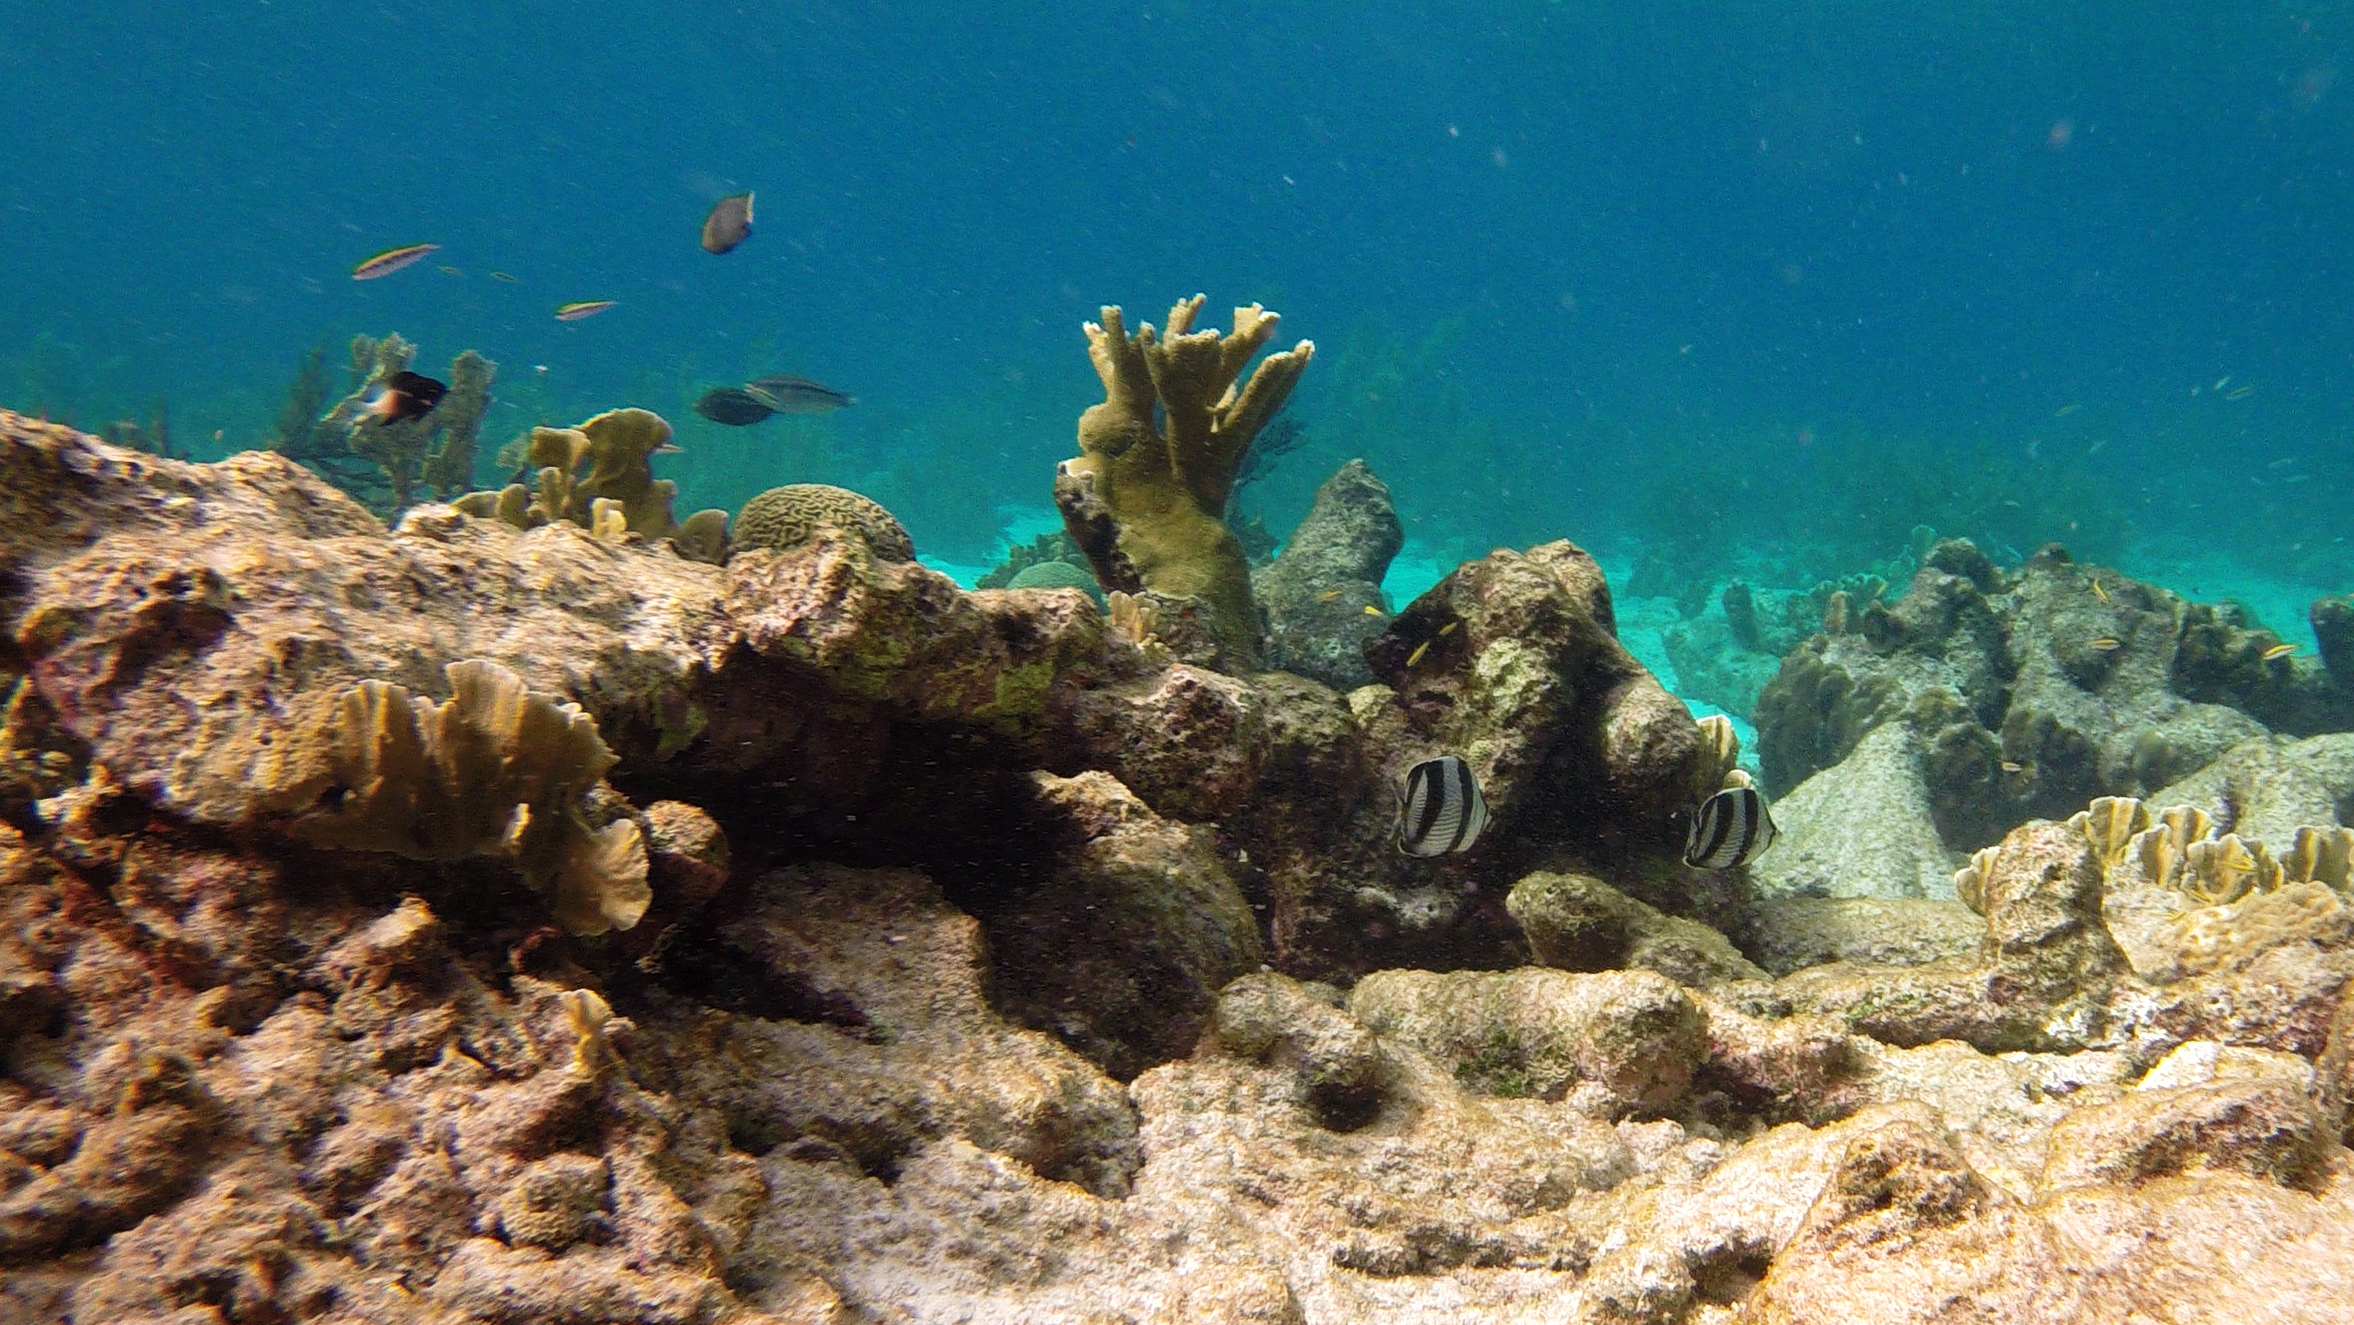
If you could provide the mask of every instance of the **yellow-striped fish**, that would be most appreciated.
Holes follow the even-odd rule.
[[[520,278],[503,271],[494,269],[488,273],[494,279],[507,283],[520,283]]]
[[[1434,638],[1443,638],[1454,631],[1460,625],[1459,621],[1450,621],[1441,627]]]
[[[1382,615],[1381,611],[1376,607],[1369,605],[1363,608],[1363,613],[1368,616],[1379,617]]]
[[[1346,591],[1343,589],[1332,589],[1318,595],[1317,602],[1330,602],[1340,597]]]
[[[2260,656],[2263,661],[2270,661],[2294,655],[2297,651],[2297,646],[2291,643],[2281,642],[2265,649]]]
[[[2088,641],[2087,647],[2097,651],[2106,652],[2117,650],[2122,647],[2122,641],[2114,637],[2102,636]]]
[[[1409,669],[1418,664],[1427,653],[1430,647],[1430,641],[1425,641],[1416,646],[1409,654],[1405,664]]]
[[[565,303],[556,309],[555,314],[557,320],[570,322],[585,319],[601,313],[615,306],[618,301],[610,300],[592,300]]]
[[[2104,604],[2108,604],[2112,601],[2109,594],[2097,579],[2088,580],[2088,586],[2091,592]]]
[[[2064,418],[2082,408],[2081,402],[2073,402],[2059,407],[2055,412],[2054,418]]]
[[[2001,768],[2005,773],[2016,774],[2024,771],[2024,765],[2017,761],[2006,760],[2001,762]]]
[[[438,244],[422,243],[388,249],[363,260],[352,269],[352,280],[363,281],[381,278],[421,260],[440,249]]]

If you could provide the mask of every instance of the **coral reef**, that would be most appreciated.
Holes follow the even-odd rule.
[[[1077,432],[1081,454],[1061,464],[1054,492],[1072,538],[1086,551],[1102,587],[1127,592],[1149,589],[1175,598],[1202,598],[1211,632],[1236,663],[1247,666],[1257,661],[1260,627],[1243,550],[1222,518],[1244,459],[1261,429],[1280,411],[1314,351],[1307,341],[1263,359],[1244,383],[1241,374],[1273,334],[1278,318],[1257,305],[1237,309],[1231,333],[1191,330],[1206,297],[1198,295],[1172,306],[1163,332],[1146,323],[1137,333],[1126,332],[1119,307],[1105,306],[1099,322],[1086,325],[1090,357],[1103,383],[1107,400],[1083,412]]]
[[[976,582],[977,589],[1009,588],[1014,578],[1032,567],[1050,562],[1063,562],[1082,569],[1089,569],[1086,556],[1065,531],[1037,535],[1028,545],[1009,547],[1003,561]]]
[[[1188,599],[1124,590],[1118,627],[1074,593],[970,592],[836,524],[708,566],[560,517],[526,531],[426,505],[392,528],[279,454],[189,466],[0,414],[0,667],[11,687],[0,746],[0,1317],[73,1322],[348,1319],[560,1325],[759,1325],[877,1319],[1268,1321],[1551,1320],[1621,1325],[1975,1319],[2341,1318],[2354,1231],[2344,1110],[2354,1079],[2349,833],[2308,808],[2344,809],[2345,737],[2252,741],[2182,780],[2182,806],[2105,800],[2010,830],[1967,864],[1954,901],[1740,896],[1674,861],[1676,814],[1732,764],[1728,724],[1696,724],[1621,648],[1599,570],[1567,542],[1472,561],[1396,616],[1366,650],[1378,682],[1343,695],[1291,674],[1227,675],[1183,659]],[[637,831],[651,902],[626,933],[569,936],[484,835],[549,819]],[[1459,749],[1490,782],[1496,823],[1471,856],[1420,863],[1388,846],[1389,776],[1436,749]],[[286,816],[376,851],[305,844]]]
[[[1051,589],[1066,588],[1077,589],[1085,593],[1100,606],[1107,606],[1107,602],[1091,571],[1067,561],[1051,560],[1032,565],[1013,577],[1005,587],[1016,589]]]

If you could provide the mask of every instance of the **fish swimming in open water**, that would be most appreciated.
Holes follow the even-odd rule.
[[[560,321],[576,321],[597,315],[615,306],[617,301],[609,300],[591,300],[565,303],[556,309],[555,316]]]
[[[379,422],[387,424],[420,417],[430,412],[446,394],[447,386],[438,380],[410,371],[402,371],[388,380],[380,393],[368,402],[366,414]]]
[[[1400,814],[1397,838],[1400,851],[1412,856],[1431,857],[1469,850],[1488,822],[1488,809],[1468,762],[1455,755],[1444,755],[1415,764],[1409,771],[1400,798]]]
[[[424,243],[403,246],[383,251],[365,259],[354,267],[351,274],[352,280],[361,281],[378,279],[415,263],[440,249],[438,244]]]
[[[777,374],[754,379],[744,384],[744,390],[776,413],[815,414],[857,404],[856,398],[809,379],[790,375]]]
[[[753,225],[753,192],[747,191],[720,199],[708,212],[702,227],[700,240],[702,248],[713,254],[724,254],[738,246],[750,235]]]
[[[696,413],[715,422],[730,426],[749,426],[769,418],[775,411],[748,391],[739,387],[717,387],[706,391],[697,399],[692,407]]]
[[[1762,795],[1754,787],[1740,786],[1720,790],[1705,801],[1694,816],[1688,833],[1684,857],[1686,864],[1701,869],[1724,869],[1747,865],[1771,846],[1778,834]]]

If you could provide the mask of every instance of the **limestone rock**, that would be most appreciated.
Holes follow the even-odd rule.
[[[1940,840],[1925,779],[1925,751],[1911,725],[1894,721],[1874,729],[1840,763],[1813,775],[1770,808],[1781,836],[1749,869],[1754,893],[1763,898],[1811,897],[1951,900],[1956,861]]]
[[[1653,970],[1682,984],[1695,986],[1767,978],[1765,972],[1745,958],[1723,934],[1691,918],[1668,915],[1628,896],[1599,879],[1587,875],[1537,872],[1520,879],[1507,898],[1506,906],[1521,927],[1540,966],[1587,972],[1632,968]]]
[[[1740,934],[1742,950],[1776,977],[1809,966],[1845,961],[1875,966],[1904,966],[1975,954],[1984,935],[1984,921],[1957,901],[1868,898],[1783,897],[1758,899],[1752,906]]]
[[[1364,610],[1384,606],[1380,586],[1390,562],[1403,543],[1403,532],[1386,486],[1359,460],[1351,460],[1319,486],[1312,506],[1274,561],[1252,573],[1254,594],[1269,617],[1269,660],[1275,665],[1346,691],[1374,680],[1361,646],[1381,630],[1382,617]]]

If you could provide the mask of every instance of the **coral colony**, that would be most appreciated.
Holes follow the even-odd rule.
[[[322,354],[305,360],[272,450],[197,465],[3,414],[0,712],[0,1315],[12,1320],[705,1323],[937,1320],[1733,1322],[2147,1319],[2154,1303],[2342,1320],[2344,1289],[2300,1249],[2346,1239],[2354,888],[2354,602],[2316,603],[2317,658],[2252,621],[2047,547],[2012,562],[1920,527],[1898,559],[1813,588],[1730,584],[1670,642],[1680,671],[1758,723],[1754,763],[1727,717],[1700,719],[1620,642],[1611,588],[1593,556],[1559,538],[1466,561],[1403,604],[1381,588],[1404,535],[1388,486],[1360,461],[1340,466],[1276,556],[1254,558],[1227,519],[1254,445],[1310,364],[1310,344],[1264,356],[1276,315],[1248,305],[1226,333],[1194,329],[1199,296],[1133,332],[1113,307],[1086,331],[1103,391],[1050,487],[1065,520],[971,592],[921,563],[901,522],[857,491],[802,483],[678,519],[663,418],[631,407],[516,438],[503,488],[468,491],[493,365],[468,351],[425,391],[400,337],[354,342],[349,394],[331,403]],[[849,399],[797,378],[707,392],[705,416],[736,427]],[[749,234],[750,195],[705,225],[713,253]],[[366,280],[424,256],[412,245],[361,264]]]

